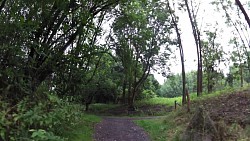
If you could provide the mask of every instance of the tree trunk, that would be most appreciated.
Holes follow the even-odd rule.
[[[178,45],[180,53],[181,60],[182,70],[182,91],[183,89],[182,94],[183,92],[182,97],[182,105],[186,104],[187,101],[186,96],[186,80],[185,69],[185,65],[184,60],[185,62],[183,48],[182,44],[181,35],[179,31],[178,25],[176,20],[176,16],[175,16],[174,12],[171,12],[171,15],[172,21],[174,25],[175,30],[177,35]],[[168,2],[167,5],[168,3],[168,7],[169,11],[173,11],[172,10],[170,6]]]
[[[185,0],[185,5],[186,5],[189,17],[193,32],[193,35],[194,37],[197,50],[197,56],[198,60],[197,58],[198,63],[197,74],[197,96],[201,96],[202,94],[202,76],[203,78],[202,73],[202,56],[200,36],[199,29],[198,29],[196,20],[194,16],[194,11],[191,11],[188,3],[188,0]]]
[[[122,103],[125,104],[126,102],[126,91],[127,81],[125,77],[123,81],[123,85],[122,92],[123,90],[122,95]]]
[[[243,87],[243,66],[244,65],[240,64],[240,75],[241,83],[241,87]]]
[[[91,104],[94,97],[94,95],[89,95],[85,101],[85,111],[88,111],[89,109],[89,105]]]
[[[236,4],[237,4],[244,15],[247,22],[249,26],[250,29],[250,20],[248,15],[240,1],[241,0],[235,0]]]

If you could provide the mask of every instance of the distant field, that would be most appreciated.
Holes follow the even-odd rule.
[[[149,99],[141,100],[136,102],[136,105],[140,106],[141,105],[164,105],[173,106],[175,101],[177,101],[177,103],[181,104],[182,98],[181,96],[177,97],[171,98],[158,97]],[[200,97],[197,97],[196,93],[190,93],[190,100],[193,101],[199,100],[206,99],[210,97],[213,97],[218,96],[223,94],[227,94],[232,92],[237,91],[243,90],[248,88],[249,87],[237,88],[238,89],[229,87],[223,90],[217,91],[209,94],[205,93],[202,93],[204,94]]]

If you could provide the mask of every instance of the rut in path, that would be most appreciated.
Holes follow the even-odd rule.
[[[132,119],[124,118],[112,118],[106,117],[99,123],[95,126],[95,132],[94,137],[95,141],[150,141],[148,134],[140,127],[135,124]]]

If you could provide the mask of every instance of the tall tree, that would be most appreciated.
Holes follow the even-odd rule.
[[[110,39],[112,39],[115,47],[117,56],[120,58],[124,69],[124,86],[123,91],[127,90],[127,94],[129,107],[133,108],[135,98],[139,91],[142,85],[147,78],[152,68],[155,64],[159,53],[160,47],[164,47],[169,50],[168,45],[173,43],[170,39],[170,29],[172,28],[170,24],[168,14],[163,14],[162,11],[167,11],[164,6],[164,3],[157,1],[148,1],[146,2],[135,0],[126,3],[126,5],[121,7],[120,11],[118,11],[118,15],[113,24],[113,28],[114,36]]]
[[[197,72],[197,96],[201,96],[202,94],[202,80],[203,76],[202,67],[202,46],[200,36],[200,30],[198,26],[197,19],[197,13],[199,8],[197,6],[197,11],[195,11],[192,0],[190,0],[191,6],[190,8],[189,3],[189,1],[187,0],[185,0],[185,5],[187,9],[188,13],[188,14],[192,28],[193,34],[195,41],[197,52],[197,61],[198,65]]]
[[[217,41],[218,36],[219,36],[217,32],[218,32],[216,27],[215,29],[216,30],[212,32],[210,31],[205,31],[207,38],[202,42],[203,46],[203,51],[202,49],[203,57],[203,65],[206,81],[207,89],[208,93],[211,93],[214,89],[215,86],[217,82],[217,78],[219,78],[219,76],[220,72],[219,72],[218,68],[223,59],[222,60],[223,52],[222,48],[220,45]],[[216,25],[217,27],[217,24]]]
[[[173,8],[171,8],[169,3],[167,3],[168,7],[169,12],[170,10],[171,19],[172,17],[172,22],[174,26],[177,37],[177,45],[179,49],[180,53],[181,62],[182,70],[182,104],[183,106],[186,102],[187,101],[186,96],[186,80],[185,69],[185,65],[184,61],[185,63],[183,48],[182,42],[181,35],[179,30],[177,17]]]
[[[217,5],[217,9],[219,11],[220,11],[220,7],[218,7],[218,5],[221,5],[222,10],[225,12],[226,22],[227,25],[234,28],[232,36],[233,35],[234,35],[236,39],[240,46],[242,46],[244,51],[244,55],[248,56],[247,57],[247,65],[249,73],[250,71],[250,55],[249,55],[247,47],[250,48],[250,38],[248,34],[250,29],[248,28],[247,27],[246,23],[241,19],[243,19],[238,9],[236,13],[235,7],[236,9],[237,7],[230,1],[221,0],[218,2],[219,1],[215,1],[212,3]]]

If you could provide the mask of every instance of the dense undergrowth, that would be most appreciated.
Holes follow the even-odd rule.
[[[84,107],[77,104],[73,104],[58,98],[57,96],[50,94],[45,94],[48,96],[46,98],[35,100],[29,98],[23,100],[19,102],[15,105],[11,107],[8,102],[0,101],[0,140],[10,141],[14,140],[23,141],[57,141],[72,140],[76,141],[84,138],[85,139],[91,140],[93,131],[93,125],[100,120],[98,117],[91,115],[85,114],[83,111]]]

